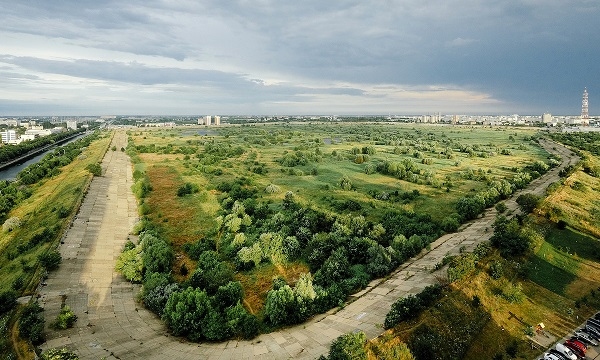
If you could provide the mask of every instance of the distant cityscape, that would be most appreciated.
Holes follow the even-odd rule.
[[[99,123],[115,126],[142,127],[167,127],[201,125],[208,127],[212,126],[249,124],[254,123],[293,122],[377,122],[454,125],[509,126],[522,126],[554,128],[564,131],[600,131],[600,116],[590,116],[587,87],[582,94],[581,115],[553,115],[549,113],[544,113],[540,115],[463,115],[434,113],[418,115],[358,115],[352,116],[330,115],[277,115],[273,116],[255,115],[241,116],[237,115],[223,116],[219,115],[189,116],[122,116],[114,115],[70,117],[60,116],[34,117],[28,116],[0,117],[0,132],[3,144],[14,144],[70,129],[89,126],[90,123]]]

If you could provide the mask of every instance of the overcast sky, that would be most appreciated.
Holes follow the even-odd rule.
[[[583,89],[588,87],[591,114],[599,114],[600,102],[600,0],[387,0],[228,1],[122,0],[116,1],[0,0],[0,115],[189,114],[423,114],[513,114],[580,114]]]

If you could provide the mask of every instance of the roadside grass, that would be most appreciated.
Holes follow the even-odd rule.
[[[562,218],[565,221],[573,228],[596,237],[600,238],[600,199],[598,195],[600,191],[600,179],[592,176],[579,169],[570,176],[564,180],[564,186],[559,189],[548,196],[540,207],[541,212],[545,214],[548,218],[555,222]],[[590,164],[596,167],[600,167],[600,158],[589,153],[584,152]]]
[[[40,273],[37,262],[37,256],[52,247],[56,246],[56,242],[46,243],[37,246],[23,253],[17,252],[17,245],[27,243],[33,234],[40,232],[46,227],[55,228],[61,233],[69,221],[82,197],[84,191],[92,177],[86,167],[101,160],[110,142],[110,137],[105,137],[92,143],[84,152],[85,158],[77,158],[70,164],[62,168],[61,173],[52,178],[43,180],[32,187],[33,194],[10,212],[9,217],[17,216],[23,221],[20,227],[9,232],[0,231],[0,278],[4,280],[0,281],[0,291],[10,290],[14,280],[23,276],[26,285],[23,289],[26,295],[33,290],[39,280]],[[70,210],[70,216],[60,218],[57,211],[63,207]]]
[[[62,168],[59,174],[51,178],[42,180],[32,187],[32,195],[21,203],[10,212],[9,217],[18,216],[23,223],[20,227],[9,232],[0,231],[0,288],[0,292],[14,288],[15,280],[22,279],[23,285],[16,290],[21,296],[33,294],[43,275],[43,270],[39,264],[38,256],[52,248],[57,246],[59,236],[65,229],[83,198],[84,192],[93,177],[86,167],[90,164],[94,164],[101,161],[109,146],[112,136],[106,134],[86,148],[81,156],[68,165]],[[0,353],[8,356],[14,351],[18,358],[30,358],[32,354],[31,344],[18,336],[18,328],[16,320],[17,312],[13,312],[2,317],[0,321]],[[45,227],[54,228],[57,235],[50,241],[36,246],[24,252],[18,252],[17,245],[27,243],[33,234],[41,232]],[[58,210],[62,208],[69,209],[70,213],[65,217],[59,217]]]

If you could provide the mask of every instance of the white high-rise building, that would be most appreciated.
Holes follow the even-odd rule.
[[[553,118],[551,114],[549,113],[544,113],[542,116],[542,122],[545,124],[549,124],[553,122]]]
[[[15,142],[17,139],[17,135],[15,130],[5,130],[7,131],[0,132],[2,140],[3,143],[7,144],[11,142]]]
[[[77,130],[77,121],[75,120],[68,120],[67,122],[66,120],[66,125],[67,129],[70,129]]]
[[[206,115],[204,118],[205,121],[204,122],[205,125],[210,126],[211,124],[211,115]]]
[[[219,126],[220,124],[220,119],[221,117],[217,115],[215,116],[214,117],[214,125]]]

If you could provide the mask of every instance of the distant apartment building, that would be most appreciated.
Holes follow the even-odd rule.
[[[552,124],[553,120],[553,118],[551,114],[549,113],[544,113],[541,118],[541,119],[544,124]]]
[[[0,132],[2,140],[3,143],[6,144],[12,143],[16,143],[17,139],[17,135],[15,130],[5,130],[7,131]]]
[[[214,117],[214,124],[215,126],[219,126],[220,125],[220,121],[221,117],[217,115],[215,116]]]
[[[204,118],[204,124],[208,126],[212,125],[211,124],[211,122],[212,118],[211,115],[206,115]]]
[[[66,125],[67,129],[70,129],[77,130],[77,121],[73,120],[68,120],[67,122],[66,120]]]

